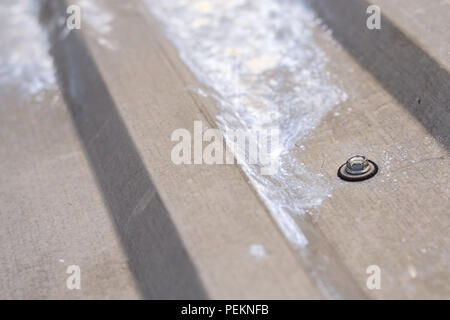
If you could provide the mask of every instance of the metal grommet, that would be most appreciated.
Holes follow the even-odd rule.
[[[378,167],[373,161],[366,159],[366,157],[362,155],[356,155],[347,160],[347,162],[340,167],[337,174],[342,179],[346,181],[362,181],[370,178],[376,175],[378,171]]]

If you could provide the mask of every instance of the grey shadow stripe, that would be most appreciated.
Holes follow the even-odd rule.
[[[169,299],[204,299],[208,298],[197,271],[186,250],[173,222],[146,169],[106,86],[79,32],[70,32],[67,37],[61,37],[62,27],[57,25],[58,17],[65,17],[66,5],[64,1],[43,0],[41,10],[41,22],[49,31],[51,42],[51,51],[58,73],[61,89],[77,130],[109,211],[112,216],[138,285],[144,298]]]
[[[399,29],[384,14],[381,6],[381,30],[369,30],[366,26],[366,21],[369,16],[366,11],[370,3],[364,0],[306,0],[322,20],[333,32],[333,36],[360,65],[373,75],[376,80],[412,115],[450,152],[450,78],[449,73]],[[399,121],[399,126],[404,125]]]

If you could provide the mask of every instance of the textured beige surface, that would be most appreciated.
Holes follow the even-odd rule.
[[[27,101],[2,91],[2,102],[0,106],[0,157],[1,161],[0,196],[0,299],[13,299],[136,298],[140,296],[128,266],[127,258],[124,254],[85,157],[64,102],[57,91],[51,91],[41,103]],[[81,291],[66,289],[66,270],[69,265],[78,265],[81,269]]]
[[[134,9],[117,21],[114,35],[123,46],[121,51],[112,52],[97,44],[96,39],[81,32],[73,32],[65,39],[50,31],[52,50],[64,94],[51,110],[45,110],[29,116],[17,107],[14,99],[2,109],[5,133],[2,148],[8,164],[6,182],[2,184],[2,223],[6,226],[2,231],[2,297],[14,298],[208,298],[320,298],[319,293],[241,173],[238,166],[175,166],[170,159],[170,133],[177,128],[192,126],[194,120],[207,121],[157,42],[151,41],[152,33],[145,17],[134,15]],[[82,275],[82,291],[70,291],[65,288],[65,264],[80,264]],[[44,9],[43,24],[51,20],[48,15],[64,8],[60,3],[49,1]],[[255,244],[265,246],[266,257],[258,257],[250,254],[250,247]],[[22,134],[16,123],[25,128],[32,127],[32,133]],[[127,12],[126,8],[110,6],[112,11]],[[148,34],[150,41],[142,41],[142,34]],[[53,31],[51,23],[45,27]]]
[[[194,120],[202,120],[214,128],[215,109],[213,102],[194,95],[185,87],[197,83],[147,12],[135,1],[136,6],[109,0],[108,7],[116,16],[110,38],[120,45],[120,50],[112,51],[98,44],[88,28],[74,32],[64,40],[53,36],[53,51],[65,96],[54,93],[58,99],[39,109],[3,91],[0,109],[1,180],[0,187],[0,298],[322,298],[323,293],[312,275],[314,268],[327,266],[326,276],[344,298],[450,298],[449,205],[449,118],[448,33],[449,9],[444,1],[425,7],[422,1],[375,1],[383,10],[382,30],[369,32],[365,27],[367,2],[360,0],[324,0],[314,2],[319,15],[333,30],[338,45],[332,47],[320,31],[316,38],[331,59],[328,67],[335,80],[349,95],[349,99],[330,113],[299,150],[298,157],[308,168],[336,180],[337,191],[309,218],[297,221],[310,241],[308,249],[315,264],[309,265],[289,245],[237,166],[175,166],[170,160],[170,135],[177,127],[192,130]],[[363,152],[380,165],[380,173],[373,179],[358,184],[342,183],[336,178],[336,169],[347,157]],[[65,288],[65,267],[77,263],[82,269],[82,291],[70,291]],[[374,264],[380,266],[382,273],[381,290],[366,290],[366,267]],[[253,257],[248,250],[252,244],[264,245],[266,258]],[[63,7],[53,4],[45,9],[55,13]]]
[[[351,97],[326,118],[305,145],[306,152],[298,156],[313,169],[332,177],[342,161],[353,154],[364,153],[380,165],[380,173],[371,180],[356,184],[344,183],[318,211],[317,226],[333,245],[339,256],[363,288],[367,278],[366,269],[370,264],[378,265],[382,272],[381,290],[366,290],[369,296],[380,298],[450,298],[450,291],[449,212],[449,164],[450,84],[448,72],[450,67],[448,56],[442,53],[448,49],[448,31],[449,3],[424,6],[422,1],[375,1],[382,9],[382,30],[370,31],[365,28],[365,17],[357,14],[365,11],[366,3],[361,1],[325,1],[316,2],[320,15],[333,30],[334,36],[342,47],[330,47],[326,49],[332,58],[330,65],[331,72],[339,75],[339,81]],[[419,20],[409,19],[417,9],[430,14],[423,14]]]
[[[204,107],[194,100],[182,77],[187,72],[173,51],[169,54],[161,46],[162,39],[144,10],[132,8],[129,13],[116,20],[114,26],[114,37],[122,46],[121,50],[105,55],[105,50],[96,44],[93,38],[85,38],[99,72],[104,79],[116,107],[144,165],[167,209],[167,214],[179,237],[160,244],[163,251],[180,246],[184,247],[197,274],[193,275],[181,268],[177,272],[188,273],[164,279],[153,279],[148,283],[151,298],[151,287],[159,286],[161,281],[165,281],[165,292],[158,292],[155,297],[185,297],[187,293],[180,291],[179,278],[198,276],[206,294],[199,289],[187,297],[236,298],[320,298],[319,294],[281,234],[243,176],[238,166],[204,166],[174,165],[170,159],[173,144],[170,140],[171,133],[180,127],[193,131],[194,120],[201,120],[205,123],[214,124]],[[151,205],[132,217],[122,236],[126,243],[135,236],[137,228],[147,216],[154,215]],[[161,265],[152,270],[154,262],[150,261],[144,266],[157,273],[175,263],[173,255],[167,254]],[[263,245],[268,255],[264,258],[259,258],[251,255],[249,249],[254,244]],[[147,248],[132,239],[130,251],[143,255],[148,255]],[[122,4],[115,2],[110,8],[116,12],[126,10]],[[149,235],[152,241],[160,241],[155,234],[159,230],[149,230],[154,233]],[[121,157],[122,149],[112,157]],[[130,203],[132,208],[137,203]]]

